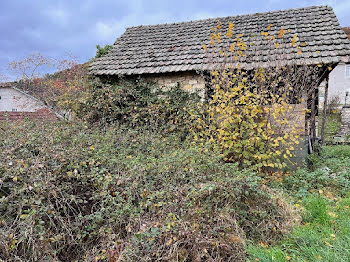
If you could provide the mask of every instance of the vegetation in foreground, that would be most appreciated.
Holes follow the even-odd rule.
[[[269,246],[263,242],[257,245],[251,245],[248,249],[249,257],[248,261],[342,261],[348,261],[350,256],[350,196],[349,192],[350,168],[350,146],[326,146],[323,150],[321,157],[312,157],[313,161],[312,170],[301,169],[294,173],[280,178],[272,183],[276,186],[283,189],[298,208],[302,216],[302,224],[296,227],[291,234],[278,245],[273,246]]]
[[[189,146],[174,135],[164,136],[147,131],[127,129],[122,127],[108,128],[104,131],[79,124],[59,123],[46,126],[30,122],[19,124],[1,124],[0,160],[1,193],[0,210],[0,258],[6,261],[73,261],[77,260],[96,261],[117,261],[155,260],[170,261],[245,261],[247,241],[274,243],[287,233],[298,220],[298,214],[283,199],[262,184],[260,177],[251,171],[239,170],[235,164],[223,164],[219,158]]]
[[[350,197],[341,199],[334,203],[320,196],[313,195],[303,200],[299,205],[305,209],[301,210],[304,214],[303,219],[303,225],[296,228],[290,236],[283,241],[280,245],[276,246],[268,247],[268,245],[261,244],[258,246],[250,246],[249,251],[250,257],[249,261],[327,261],[331,262],[336,261],[348,261],[350,256],[350,213],[349,209],[350,201]]]
[[[333,137],[337,134],[340,129],[341,125],[341,115],[339,111],[333,110],[333,111],[328,113],[326,116],[325,136],[325,141],[326,143],[330,143],[333,142]],[[321,128],[322,120],[322,114],[320,114],[319,119],[321,119],[321,121],[319,123],[319,128]]]
[[[224,164],[220,158],[190,146],[175,135],[164,136],[147,130],[135,130],[123,127],[102,129],[85,126],[81,124],[59,123],[45,126],[31,122],[19,124],[1,123],[1,160],[0,171],[1,179],[0,258],[6,261],[117,261],[155,260],[164,261],[246,261],[247,257],[252,261],[317,261],[346,261],[350,245],[350,198],[346,195],[349,190],[350,160],[350,147],[326,147],[321,159],[314,157],[312,169],[301,169],[294,173],[281,175],[258,175],[253,171],[241,170],[234,164]]]
[[[189,101],[198,101],[197,95],[187,93],[177,88],[163,91],[148,83],[136,79],[133,83],[120,84],[93,82],[83,102],[78,101],[79,117],[86,121],[73,123],[63,122],[44,125],[34,122],[12,123],[1,122],[0,130],[0,259],[7,261],[207,261],[269,261],[274,259],[304,261],[312,260],[314,254],[330,261],[340,261],[348,254],[340,250],[349,246],[347,240],[350,236],[347,230],[348,214],[342,208],[348,200],[347,195],[350,185],[350,147],[325,147],[321,155],[310,155],[308,168],[303,168],[291,173],[257,173],[256,168],[243,169],[232,163],[225,163],[220,155],[204,148],[195,146],[191,137],[191,116],[183,107],[193,108]],[[335,240],[328,242],[329,235]]]
[[[1,123],[0,130],[0,259],[7,261],[246,261],[270,261],[279,260],[313,261],[314,257],[342,262],[348,254],[340,248],[347,248],[350,235],[346,227],[350,220],[346,210],[350,183],[350,147],[325,147],[321,155],[310,155],[308,166],[291,173],[276,172],[271,174],[253,166],[245,169],[233,163],[225,163],[220,155],[202,145],[195,145],[191,136],[191,114],[183,108],[197,109],[190,102],[196,103],[199,97],[176,88],[164,91],[148,83],[136,79],[122,84],[94,82],[82,100],[76,104],[77,116],[85,121],[52,123],[44,126],[40,123],[31,122],[15,123]]]

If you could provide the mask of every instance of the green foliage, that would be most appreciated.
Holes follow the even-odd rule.
[[[95,58],[99,58],[105,55],[111,50],[113,46],[111,45],[106,44],[105,46],[101,47],[100,45],[96,45],[96,49],[97,49]]]
[[[347,261],[350,256],[349,245],[350,247],[350,200],[349,196],[350,188],[350,146],[324,146],[320,156],[314,155],[311,156],[313,165],[311,170],[304,168],[283,177],[281,181],[277,183],[271,183],[270,185],[281,188],[295,200],[300,199],[296,204],[303,214],[303,225],[295,228],[292,234],[285,239],[278,245],[267,248],[255,245],[251,245],[248,250],[249,256],[249,261],[284,261],[288,260],[295,261]]]
[[[305,207],[306,211],[303,218],[303,221],[307,223],[315,222],[321,225],[328,225],[329,223],[330,217],[328,213],[329,212],[326,201],[322,197],[318,196],[309,196],[311,197],[305,199],[303,203],[304,208]]]
[[[247,240],[258,241],[263,238],[272,243],[290,230],[291,220],[295,215],[283,200],[261,185],[260,178],[250,171],[240,170],[233,164],[222,164],[219,158],[190,147],[174,135],[165,137],[153,132],[128,129],[122,126],[108,128],[103,132],[97,127],[68,123],[46,124],[26,122],[19,125],[3,123],[0,130],[0,188],[0,259],[8,261],[49,261],[102,260],[108,258],[123,261],[193,261],[197,259],[208,260],[214,258],[219,261],[245,261],[245,244]]]
[[[159,132],[166,131],[166,132],[181,131],[186,135],[189,123],[189,115],[184,107],[199,102],[199,97],[197,94],[184,91],[178,86],[170,88],[166,90],[160,88],[154,83],[137,78],[132,80],[108,81],[103,82],[96,79],[93,80],[88,91],[87,99],[78,108],[77,113],[82,119],[86,120],[90,123],[98,123],[103,125],[112,124],[122,124],[134,128],[142,127]]]
[[[328,146],[324,147],[322,154],[327,162],[329,164],[331,164],[335,159],[348,160],[346,159],[350,158],[350,146],[346,145],[340,145],[338,146]]]
[[[282,83],[282,76],[280,82],[270,80],[276,78],[276,75],[286,73],[285,71],[275,69],[272,74],[268,70],[262,69],[252,70],[251,75],[239,68],[234,70],[230,69],[211,72],[212,78],[213,94],[212,99],[204,108],[206,114],[192,114],[194,125],[193,131],[195,140],[202,145],[209,145],[213,150],[221,155],[226,161],[239,163],[240,167],[254,166],[262,170],[268,168],[276,168],[281,169],[287,166],[288,160],[293,156],[296,145],[297,147],[300,130],[295,120],[302,112],[296,112],[296,105],[287,104],[290,98],[290,89],[286,88],[282,92],[282,88],[278,85]],[[286,81],[283,86],[287,87],[291,84]]]
[[[284,174],[280,180],[274,180],[276,179],[269,180],[268,185],[280,189],[298,199],[301,199],[314,193],[321,192],[326,198],[333,199],[337,197],[344,197],[350,190],[350,146],[324,146],[320,155],[315,154],[309,155],[309,168],[301,168],[293,172],[286,174]]]
[[[350,212],[349,208],[350,202],[350,198],[345,198],[338,201],[336,205],[332,204],[324,198],[312,196],[304,200],[306,217],[305,218],[304,225],[296,228],[290,236],[283,241],[281,245],[268,248],[264,248],[251,245],[248,250],[249,256],[248,261],[282,261],[326,261],[333,262],[348,261],[350,254]]]
[[[325,138],[325,141],[328,142],[333,140],[333,136],[337,134],[341,126],[341,116],[339,112],[331,112],[326,115]],[[321,128],[322,122],[322,112],[319,117],[320,120],[321,118],[321,121],[319,121],[319,128]]]

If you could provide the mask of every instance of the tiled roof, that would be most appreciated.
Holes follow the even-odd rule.
[[[95,60],[90,67],[90,73],[97,75],[129,75],[151,73],[159,73],[211,69],[213,65],[213,57],[218,54],[217,50],[213,56],[209,37],[211,28],[217,26],[219,20],[222,24],[222,28],[227,28],[230,22],[234,23],[233,36],[243,33],[243,41],[249,45],[255,43],[254,50],[247,51],[245,56],[240,58],[240,65],[247,68],[280,64],[334,64],[340,62],[349,62],[350,48],[350,42],[341,28],[336,16],[331,7],[325,6],[315,6],[311,7],[228,17],[178,23],[142,26],[127,28],[124,34],[117,39],[112,49],[104,56]],[[275,42],[280,44],[278,48],[260,32],[267,31],[268,25],[272,25],[269,31],[269,37],[272,35],[276,36]],[[277,37],[282,27],[286,30],[282,38]],[[297,35],[295,47],[291,45],[293,35]],[[300,46],[302,52],[298,54],[296,46]],[[208,47],[207,51],[202,50],[205,43]]]

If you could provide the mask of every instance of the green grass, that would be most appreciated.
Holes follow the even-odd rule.
[[[285,195],[290,196],[296,201],[311,195],[315,192],[322,190],[326,196],[342,197],[346,196],[349,191],[350,193],[350,146],[346,145],[341,146],[337,145],[335,146],[324,146],[321,152],[321,155],[315,154],[309,155],[308,160],[308,167],[301,168],[289,174],[284,175],[281,180],[277,180],[272,177],[267,183],[270,187],[282,190]]]
[[[350,261],[350,146],[325,146],[320,157],[312,156],[313,163],[312,170],[301,169],[283,179],[282,183],[278,185],[288,195],[292,196],[292,201],[294,201],[302,214],[302,224],[293,230],[291,234],[280,243],[274,246],[267,247],[263,245],[255,244],[251,244],[248,250],[249,257],[248,261],[326,261],[334,262]],[[330,198],[327,192],[333,192]]]
[[[325,137],[325,141],[327,142],[332,141],[334,135],[336,135],[339,130],[341,126],[341,118],[340,113],[331,113],[333,114],[328,114],[326,118]],[[319,130],[321,130],[322,118],[322,114],[320,114],[319,119],[320,119],[319,124]]]
[[[303,205],[305,209],[304,220],[305,224],[295,229],[291,235],[281,244],[277,246],[265,248],[257,245],[249,247],[248,251],[249,255],[249,261],[302,261],[327,261],[331,262],[350,261],[350,197],[340,200],[336,203],[327,203],[327,200],[319,196],[313,196],[304,200]]]

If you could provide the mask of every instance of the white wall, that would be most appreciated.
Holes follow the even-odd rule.
[[[34,112],[43,107],[42,103],[31,97],[12,88],[8,87],[0,87],[0,111],[7,111],[28,112]]]
[[[339,64],[339,65],[335,67],[333,71],[330,73],[329,80],[329,98],[331,99],[332,97],[339,96],[341,105],[342,104],[344,104],[345,100],[345,96],[346,92],[349,92],[349,96],[347,98],[347,104],[350,104],[350,77],[346,77],[345,73],[346,65],[344,64]]]

